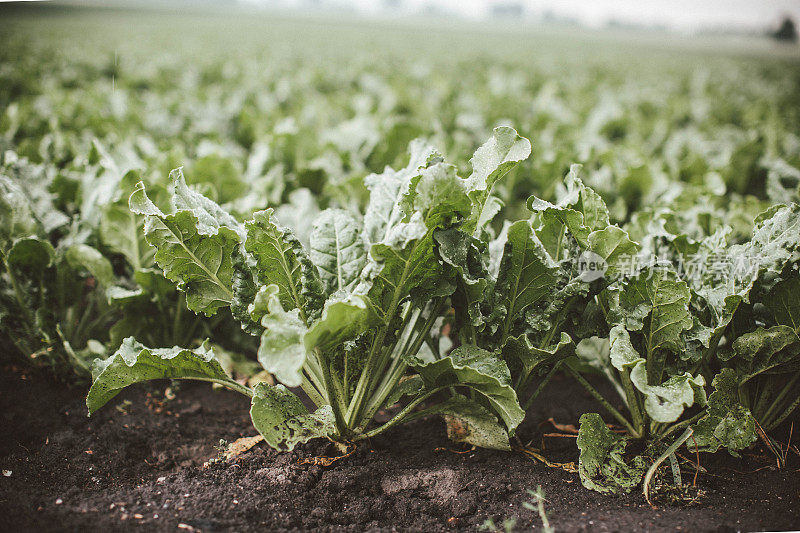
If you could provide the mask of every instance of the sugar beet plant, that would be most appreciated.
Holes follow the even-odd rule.
[[[316,217],[307,248],[266,209],[242,224],[215,203],[187,187],[180,171],[173,172],[166,215],[151,200],[141,182],[129,200],[131,212],[145,218],[144,237],[156,250],[155,261],[182,290],[189,310],[210,315],[227,306],[247,333],[260,337],[258,360],[282,384],[247,387],[229,378],[208,342],[197,348],[150,349],[128,337],[113,356],[95,364],[87,405],[94,412],[129,384],[156,378],[188,378],[217,382],[252,397],[252,422],[272,447],[289,448],[318,436],[344,443],[371,437],[403,421],[434,414],[445,415],[451,439],[484,447],[506,449],[526,410],[559,368],[584,386],[625,434],[612,433],[598,413],[581,416],[579,473],[585,486],[603,492],[628,491],[640,482],[648,464],[657,464],[685,444],[711,453],[723,447],[734,454],[761,439],[772,447],[770,433],[800,402],[797,304],[800,210],[796,204],[774,206],[754,219],[750,238],[734,231],[724,220],[660,207],[644,210],[622,227],[612,223],[607,204],[580,179],[580,166],[570,168],[554,204],[533,196],[527,202],[529,218],[506,224],[496,235],[491,222],[503,205],[490,193],[497,179],[530,153],[530,144],[509,128],[500,128],[472,157],[472,174],[465,180],[425,143],[413,142],[408,167],[366,177],[369,198],[364,213],[330,208]],[[457,347],[451,351],[439,349],[437,326],[452,319]],[[405,397],[404,406],[388,422],[375,425],[374,414]],[[587,374],[598,374],[608,380],[615,397],[601,395]],[[316,407],[311,413],[289,388],[300,387]],[[690,275],[686,266],[699,261],[713,267]],[[625,455],[629,441],[638,441],[639,456]],[[712,262],[734,268],[721,279]]]
[[[530,217],[507,225],[496,238],[490,240],[488,227],[479,227],[471,234],[458,227],[438,234],[440,252],[449,266],[455,270],[456,288],[453,298],[460,340],[492,353],[509,365],[517,394],[525,398],[524,407],[529,407],[553,375],[574,352],[574,339],[581,335],[580,312],[603,286],[603,281],[580,269],[589,258],[607,266],[606,274],[611,277],[617,271],[619,260],[638,250],[638,245],[630,240],[626,232],[610,222],[607,208],[598,194],[584,185],[579,176],[580,166],[574,165],[566,178],[564,196],[556,205],[534,197],[528,201]],[[540,375],[544,377],[529,395],[527,389]]]
[[[496,213],[497,201],[490,196],[494,182],[530,153],[530,143],[510,128],[499,128],[471,159],[472,174],[464,179],[431,148],[420,142],[412,142],[409,166],[366,177],[369,198],[364,215],[340,209],[327,209],[316,219],[307,250],[292,233],[275,222],[272,210],[259,211],[242,224],[212,201],[187,187],[180,170],[173,172],[169,213],[164,213],[150,199],[142,183],[129,198],[131,212],[145,217],[144,236],[156,250],[155,261],[186,295],[186,305],[194,312],[210,315],[227,306],[249,334],[261,336],[257,360],[282,383],[249,388],[227,377],[208,342],[197,348],[150,349],[128,337],[114,355],[95,364],[87,404],[92,413],[129,385],[149,379],[166,378],[198,379],[218,383],[252,397],[251,419],[268,444],[285,449],[315,437],[328,437],[340,442],[366,439],[404,421],[431,414],[443,414],[471,429],[461,439],[491,447],[508,448],[508,436],[525,417],[511,383],[508,367],[492,353],[465,345],[445,355],[421,347],[432,345],[431,330],[448,309],[447,303],[455,288],[439,255],[441,233],[458,230],[470,235]],[[386,423],[373,426],[374,414],[407,396],[406,406]],[[289,388],[300,386],[316,407],[311,413]],[[442,401],[423,404],[445,391]]]
[[[128,198],[141,177],[138,171],[115,161],[98,141],[93,140],[88,156],[78,158],[61,174],[9,151],[0,159],[0,321],[2,356],[15,363],[51,368],[63,379],[88,379],[93,358],[106,356],[117,348],[125,337],[134,336],[157,347],[188,343],[212,330],[239,328],[229,317],[202,318],[186,311],[185,297],[155,266],[152,249],[142,234],[143,217],[128,210]],[[149,187],[157,203],[168,202],[166,187],[157,182]],[[248,346],[235,338],[228,346],[243,350]]]
[[[621,413],[574,369],[570,371],[604,407],[614,421],[627,429],[627,438],[611,433],[597,414],[584,414],[578,444],[581,449],[581,476],[586,486],[604,492],[627,490],[639,483],[648,460],[670,457],[684,443],[693,450],[714,452],[723,447],[733,454],[752,445],[759,436],[770,449],[777,450],[769,433],[800,404],[798,326],[798,263],[800,259],[800,205],[776,205],[756,218],[750,240],[732,243],[732,228],[722,225],[701,238],[670,232],[664,218],[654,221],[658,230],[641,239],[646,248],[657,252],[651,265],[640,261],[608,285],[587,308],[584,320],[598,336],[582,341],[581,360],[603,374],[617,392],[628,413]],[[642,456],[626,462],[623,457],[626,441],[632,437],[647,444]],[[712,384],[714,391],[706,397],[706,384]]]
[[[667,210],[641,211],[640,218],[627,225],[639,243],[626,230],[611,223],[606,203],[578,177],[580,167],[572,166],[556,204],[532,196],[528,201],[529,218],[509,224],[492,240],[486,228],[453,228],[436,233],[442,258],[454,272],[455,323],[462,343],[493,354],[509,366],[515,390],[526,410],[559,367],[574,377],[598,402],[612,422],[624,429],[625,437],[613,433],[598,414],[583,414],[579,439],[581,477],[585,486],[605,493],[631,489],[642,479],[645,469],[667,450],[668,456],[685,443],[705,452],[724,448],[733,453],[752,445],[758,435],[775,450],[768,434],[800,404],[798,380],[798,247],[800,243],[800,217],[797,205],[777,205],[755,218],[750,239],[737,238],[730,226],[718,221],[697,232],[698,224],[684,224],[684,233],[673,233],[675,214]],[[586,376],[593,373],[604,376],[616,393],[605,398]],[[626,443],[638,440],[641,456],[625,458]],[[713,382],[714,392],[707,398],[706,385]]]

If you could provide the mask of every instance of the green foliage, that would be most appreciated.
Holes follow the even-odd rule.
[[[100,364],[108,368],[96,377],[92,391],[108,389],[107,381],[124,386],[144,380],[171,377],[211,379],[253,397],[252,420],[270,446],[291,448],[316,436],[356,441],[376,434],[409,417],[437,414],[460,420],[465,427],[460,440],[490,447],[509,449],[508,437],[524,418],[505,362],[478,347],[463,346],[449,354],[425,362],[415,356],[430,337],[433,324],[442,314],[453,286],[441,282],[445,276],[433,235],[437,231],[461,231],[479,216],[492,185],[526,150],[527,143],[510,128],[498,128],[491,140],[476,152],[474,175],[464,180],[431,149],[412,142],[410,164],[404,169],[366,177],[370,198],[363,219],[339,209],[327,209],[318,217],[310,234],[311,255],[292,231],[276,223],[273,210],[257,211],[243,225],[211,200],[188,188],[179,170],[174,172],[168,198],[173,211],[167,215],[148,198],[141,182],[129,199],[132,212],[145,218],[144,230],[148,243],[156,249],[154,260],[187,296],[187,308],[210,315],[229,305],[247,333],[260,334],[259,364],[283,384],[275,388],[261,384],[254,391],[218,374],[193,372],[191,352],[178,349],[181,357],[162,356],[155,365],[150,355],[161,353],[136,344],[140,358],[150,358],[138,365],[124,351],[132,341],[126,340],[114,356]],[[375,414],[406,395],[411,401],[395,417],[377,428],[370,428]],[[413,408],[448,388],[452,398],[419,412]],[[286,387],[301,387],[318,409],[310,415],[297,396]],[[419,372],[420,385],[410,389],[402,379],[410,369]],[[222,372],[212,353],[199,355],[201,361]],[[468,388],[477,399],[471,402],[454,390]],[[106,402],[92,399],[100,393],[90,392],[92,406]],[[111,363],[121,358],[127,365]]]
[[[585,487],[603,493],[609,493],[628,492],[638,485],[645,471],[645,460],[640,456],[635,457],[632,461],[628,461],[625,456],[627,438],[615,434],[608,429],[600,416],[595,413],[588,413],[581,416],[580,423],[580,430],[577,443],[580,450],[579,469],[582,483]]]
[[[125,386],[147,379],[210,379],[253,397],[252,421],[270,445],[287,449],[315,437],[358,441],[419,416],[443,416],[453,441],[506,450],[527,409],[556,372],[563,369],[589,391],[627,435],[611,433],[596,415],[584,415],[579,441],[583,484],[602,491],[630,490],[642,476],[643,460],[670,449],[691,431],[701,450],[738,452],[753,444],[758,426],[768,435],[800,405],[800,157],[797,67],[788,63],[732,57],[663,59],[649,52],[620,60],[617,48],[570,37],[575,57],[562,51],[563,37],[523,35],[542,52],[532,58],[519,54],[512,34],[489,47],[469,32],[445,32],[453,55],[423,54],[416,44],[424,29],[359,28],[359,42],[384,43],[361,55],[336,49],[345,32],[312,32],[290,23],[271,25],[273,42],[302,43],[283,54],[247,45],[250,34],[224,43],[205,19],[191,19],[193,38],[146,14],[147,24],[81,21],[93,30],[53,44],[63,19],[36,20],[35,32],[24,16],[13,14],[0,38],[0,334],[2,356],[55,369],[62,376],[95,374],[88,400],[93,411]],[[264,368],[282,384],[249,388],[238,383]],[[607,380],[611,398],[597,392],[596,379]],[[389,408],[395,417],[378,424],[374,415]],[[96,50],[118,50],[113,66]],[[624,457],[630,440],[645,456]],[[153,55],[149,41],[175,53]],[[304,408],[297,386],[315,407]],[[202,41],[201,61],[192,48]]]

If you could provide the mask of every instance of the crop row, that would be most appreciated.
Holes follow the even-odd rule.
[[[772,68],[738,64],[712,84],[702,71],[683,72],[656,85],[623,83],[607,72],[566,77],[499,63],[466,72],[471,85],[421,62],[405,70],[368,63],[342,73],[320,60],[294,72],[295,60],[276,61],[265,71],[252,71],[248,63],[120,68],[115,61],[61,62],[58,56],[0,72],[5,110],[0,120],[0,305],[2,350],[27,364],[46,365],[64,378],[92,381],[86,404],[93,413],[130,385],[150,379],[196,379],[218,383],[250,397],[252,423],[270,446],[286,450],[314,438],[328,438],[345,447],[422,416],[443,416],[453,441],[508,451],[527,412],[556,373],[566,373],[595,398],[599,412],[581,416],[579,469],[584,486],[603,492],[627,491],[684,445],[695,451],[737,453],[760,441],[773,450],[781,450],[772,433],[800,405],[800,139],[792,133],[799,116],[789,96],[794,79]],[[767,77],[736,85],[748,68]],[[511,122],[533,138],[534,144],[505,124]],[[386,409],[393,417],[378,423],[375,414]]]

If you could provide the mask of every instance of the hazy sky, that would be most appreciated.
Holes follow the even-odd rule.
[[[800,0],[519,0],[534,13],[548,11],[561,15],[579,18],[583,23],[595,26],[600,25],[613,18],[627,21],[650,24],[663,24],[682,29],[690,29],[707,26],[725,25],[761,27],[776,23],[782,14],[791,14],[795,19],[800,20]],[[409,9],[418,8],[426,4],[433,4],[476,18],[488,12],[494,3],[506,3],[506,0],[400,0]],[[376,11],[381,4],[380,0],[336,0],[344,4],[354,4],[361,10]]]

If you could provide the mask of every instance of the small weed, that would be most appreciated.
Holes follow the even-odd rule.
[[[546,514],[544,503],[546,501],[544,492],[541,486],[537,486],[535,491],[528,489],[527,492],[531,496],[531,500],[522,504],[524,508],[538,513],[542,523],[542,531],[545,533],[554,533],[555,529],[550,525],[549,520]],[[516,527],[517,519],[513,518],[506,519],[502,523],[502,529],[490,518],[485,520],[481,526],[481,530],[493,533],[512,533]]]

